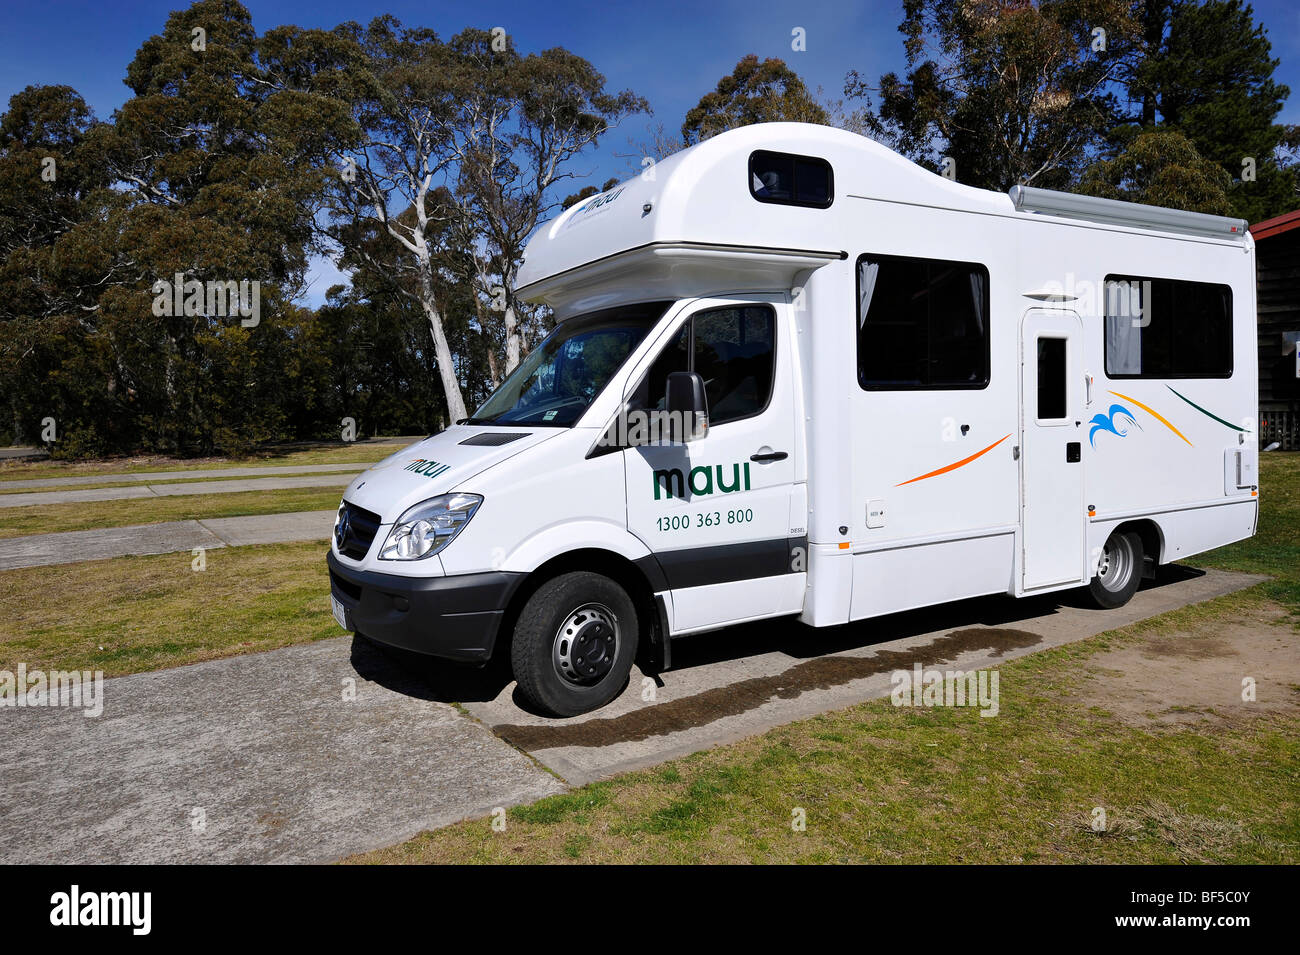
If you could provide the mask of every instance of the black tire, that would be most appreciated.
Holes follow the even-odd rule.
[[[1138,534],[1131,532],[1115,532],[1108,538],[1099,561],[1098,573],[1089,584],[1089,592],[1094,602],[1102,609],[1113,609],[1127,604],[1136,592],[1141,580],[1144,557],[1142,541]]]
[[[637,649],[640,627],[633,601],[618,583],[602,575],[583,571],[563,574],[543,584],[528,600],[517,619],[511,651],[512,670],[521,694],[533,708],[547,715],[565,717],[590,712],[613,700],[624,689]]]

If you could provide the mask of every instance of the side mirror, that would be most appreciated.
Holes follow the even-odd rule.
[[[669,415],[669,424],[673,441],[688,442],[702,439],[707,436],[709,426],[707,402],[704,380],[698,373],[679,371],[668,374],[665,408]]]

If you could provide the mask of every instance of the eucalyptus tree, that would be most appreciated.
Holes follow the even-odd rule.
[[[503,32],[467,29],[444,43],[432,29],[404,26],[391,17],[379,17],[364,27],[351,22],[335,29],[333,36],[346,42],[337,59],[347,74],[334,93],[349,102],[356,135],[337,148],[338,175],[329,202],[330,234],[350,256],[396,279],[403,292],[418,302],[428,321],[450,418],[465,417],[465,401],[447,333],[446,292],[458,280],[470,280],[480,298],[479,313],[488,326],[500,324],[504,372],[512,370],[521,358],[529,314],[514,296],[517,272],[529,233],[558,205],[557,184],[576,175],[569,164],[625,115],[645,108],[644,100],[627,91],[607,94],[604,79],[586,60],[560,48],[523,56]],[[318,73],[305,88],[322,91]]]

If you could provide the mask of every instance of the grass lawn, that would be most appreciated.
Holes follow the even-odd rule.
[[[870,702],[779,728],[746,740],[509,810],[505,832],[494,831],[488,818],[469,820],[348,861],[369,862],[893,862],[1300,863],[1300,637],[1300,455],[1261,455],[1262,515],[1257,537],[1192,560],[1197,565],[1270,573],[1274,581],[1058,649],[1023,657],[1000,667],[1001,714],[988,720],[969,708],[896,709],[888,700]],[[1242,672],[1259,678],[1259,703],[1239,702]],[[1098,807],[1107,813],[1104,832],[1091,828]],[[794,810],[806,813],[806,831],[793,831]]]
[[[340,487],[312,488],[139,498],[81,503],[63,503],[0,509],[0,539],[27,535],[137,525],[170,521],[337,509],[344,489]]]
[[[107,475],[162,471],[205,470],[257,466],[307,466],[319,464],[373,463],[417,440],[422,436],[383,438],[365,442],[323,444],[319,446],[270,449],[239,458],[219,457],[184,459],[161,456],[149,456],[69,462],[44,460],[30,461],[0,460],[0,481],[82,476]]]
[[[146,671],[343,635],[330,613],[323,542],[208,549],[205,571],[193,571],[189,552],[98,561],[0,572],[0,608],[4,623],[0,633],[0,670],[14,671],[20,661],[30,669],[101,669],[107,677]]]

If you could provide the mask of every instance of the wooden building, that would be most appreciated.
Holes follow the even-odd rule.
[[[1278,441],[1285,450],[1300,450],[1300,358],[1297,354],[1297,343],[1300,339],[1300,209],[1250,226],[1250,230],[1256,242],[1260,434],[1260,448]]]

